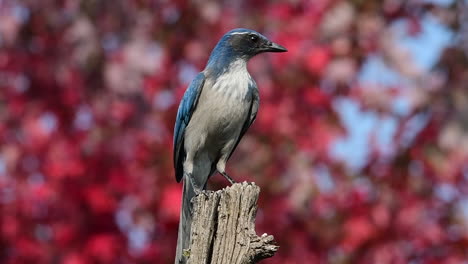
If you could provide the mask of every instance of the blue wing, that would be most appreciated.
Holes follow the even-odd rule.
[[[174,157],[173,155],[174,162],[175,174],[177,182],[180,182],[183,176],[183,163],[186,155],[184,147],[184,138],[185,130],[188,124],[195,109],[205,81],[205,76],[203,73],[199,73],[191,83],[185,92],[185,93],[179,106],[176,119],[174,130]]]

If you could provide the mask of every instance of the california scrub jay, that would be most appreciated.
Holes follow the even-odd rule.
[[[259,105],[259,94],[257,86],[247,70],[247,61],[259,53],[268,52],[286,52],[285,48],[272,42],[257,32],[247,29],[234,29],[224,35],[213,50],[208,61],[206,68],[196,76],[187,89],[179,106],[174,131],[174,159],[175,175],[178,183],[184,178],[182,205],[175,263],[185,263],[187,258],[183,256],[183,251],[189,248],[191,223],[192,217],[191,199],[205,188],[209,177],[216,171],[223,175],[231,184],[235,181],[225,173],[226,164],[241,139],[255,119]]]

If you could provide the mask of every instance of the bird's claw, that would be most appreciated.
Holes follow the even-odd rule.
[[[208,192],[204,191],[200,191],[197,195],[198,196],[199,195],[203,195],[205,198],[206,199],[210,198],[209,197]]]
[[[195,181],[195,180],[191,174],[188,174],[188,178],[190,179],[190,182],[192,186],[196,196],[201,195],[199,194],[203,194],[206,197],[208,197],[208,194],[206,192],[205,193],[201,187],[199,187]]]
[[[202,190],[196,187],[194,187],[194,191],[196,196],[197,196],[201,194],[205,195],[206,196],[208,195]]]
[[[236,181],[231,178],[226,172],[220,172],[220,174],[224,176],[231,184],[232,185],[236,183]]]
[[[195,180],[192,175],[191,173],[187,173],[187,177],[190,181],[190,185],[191,184],[196,195],[198,195],[203,192],[203,189],[199,186],[198,185],[195,181]]]
[[[206,197],[204,198],[208,198],[209,197],[208,193],[200,188],[199,188],[194,185],[194,191],[196,196],[202,195]]]

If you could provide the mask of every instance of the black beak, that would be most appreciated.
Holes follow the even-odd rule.
[[[264,47],[262,47],[262,51],[265,52],[286,52],[287,50],[287,49],[280,45],[270,41],[266,43]]]

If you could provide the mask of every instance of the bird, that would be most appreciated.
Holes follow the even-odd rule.
[[[192,219],[192,210],[191,199],[206,189],[208,179],[216,172],[225,177],[232,185],[236,182],[226,173],[226,164],[244,135],[255,119],[259,108],[259,92],[256,83],[247,70],[247,62],[253,57],[261,53],[270,52],[287,52],[286,48],[271,41],[261,34],[251,29],[237,28],[224,34],[212,51],[204,70],[197,74],[187,88],[179,105],[174,128],[174,143],[173,154],[175,174],[178,183],[183,179],[182,204],[179,226],[175,264],[186,263],[189,256],[190,231]]]

